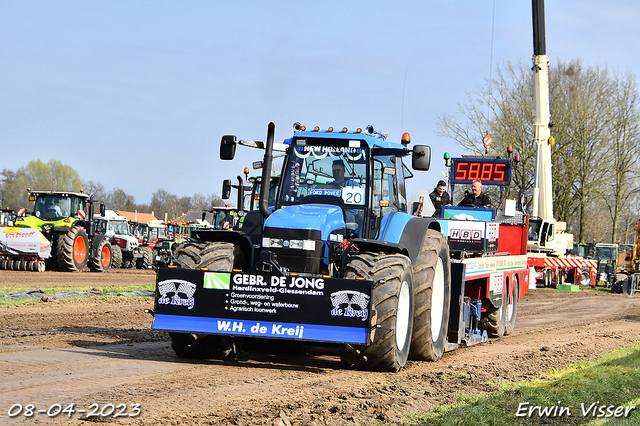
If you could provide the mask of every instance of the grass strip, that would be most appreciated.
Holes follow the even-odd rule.
[[[580,361],[558,370],[552,370],[542,379],[521,381],[499,384],[499,390],[491,395],[460,394],[454,403],[441,406],[426,415],[412,417],[407,424],[414,425],[458,426],[463,425],[493,426],[512,425],[604,425],[611,426],[640,424],[640,344],[637,344],[606,353],[591,361]]]

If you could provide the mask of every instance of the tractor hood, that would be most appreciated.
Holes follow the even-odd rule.
[[[47,220],[43,220],[35,216],[29,216],[25,217],[18,217],[15,222],[15,226],[27,227],[37,229],[40,231],[43,231],[43,227],[52,228],[69,228],[77,219],[71,217],[63,219],[52,221]]]
[[[331,233],[344,235],[345,225],[343,210],[339,206],[320,204],[301,205],[287,206],[273,212],[265,221],[264,229],[263,248],[269,250],[275,254],[278,263],[292,272],[321,274],[328,272],[329,256],[329,242]]]
[[[268,228],[277,228],[291,230],[312,230],[320,232],[320,237],[322,241],[327,241],[331,232],[337,229],[345,229],[344,213],[341,208],[337,206],[321,204],[306,204],[300,205],[288,206],[275,211],[269,216],[265,222],[265,233]]]

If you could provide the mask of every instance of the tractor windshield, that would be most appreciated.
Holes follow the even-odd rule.
[[[602,259],[607,260],[614,260],[616,257],[616,248],[618,247],[612,246],[596,246],[596,257]]]
[[[229,210],[213,210],[213,222],[212,224],[215,229],[231,229],[234,225],[234,218],[233,211]]]
[[[34,210],[36,217],[37,217],[43,220],[57,220],[70,217],[72,210],[72,203],[70,197],[66,196],[50,195],[38,196],[35,203]]]
[[[109,224],[109,230],[113,231],[115,235],[130,235],[129,231],[128,224],[126,221],[110,221]]]
[[[321,199],[330,204],[332,198],[338,198],[336,204],[343,204],[350,209],[364,208],[365,203],[367,180],[367,160],[368,150],[361,147],[360,141],[316,139],[294,141],[283,170],[280,200],[281,205],[303,204],[311,202],[317,202]]]
[[[149,241],[154,241],[157,239],[165,239],[167,236],[166,232],[166,228],[162,227],[151,226],[150,225],[148,234],[149,236]]]
[[[261,187],[261,177],[254,177],[252,179],[254,183],[251,196],[249,210],[259,210],[259,198]],[[279,183],[279,176],[272,176],[270,185],[268,207],[274,207]]]

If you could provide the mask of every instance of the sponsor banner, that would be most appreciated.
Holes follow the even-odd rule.
[[[317,276],[284,276],[266,273],[254,274],[239,272],[216,272],[196,270],[160,268],[157,275],[154,329],[193,332],[201,332],[335,342],[356,343],[365,343],[370,329],[372,281],[360,280],[342,280]],[[256,333],[250,330],[259,323]],[[240,329],[232,324],[244,324]],[[330,336],[338,331],[344,334]],[[279,325],[287,329],[280,335],[282,329]]]
[[[527,255],[511,255],[509,256],[495,256],[472,258],[465,259],[462,261],[466,264],[465,278],[468,279],[486,275],[497,272],[503,272],[527,269]]]
[[[233,320],[222,318],[210,318],[155,314],[153,328],[158,330],[177,331],[231,335],[250,337],[256,337],[275,338],[342,343],[368,344],[368,330],[365,328],[323,325],[286,323],[265,321]]]
[[[443,233],[447,236],[450,248],[455,251],[480,252],[496,252],[499,235],[499,224],[495,222],[487,222],[475,220],[439,220]]]

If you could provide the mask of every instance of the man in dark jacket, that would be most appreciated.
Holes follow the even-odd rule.
[[[463,199],[463,200],[458,203],[458,206],[469,207],[491,207],[491,202],[490,197],[486,194],[482,192],[482,183],[478,180],[474,180],[471,186],[473,192],[467,193]]]
[[[432,217],[438,218],[442,217],[442,206],[451,204],[450,195],[446,191],[446,182],[440,180],[437,185],[433,192],[429,195],[432,202],[435,208],[435,211]]]

